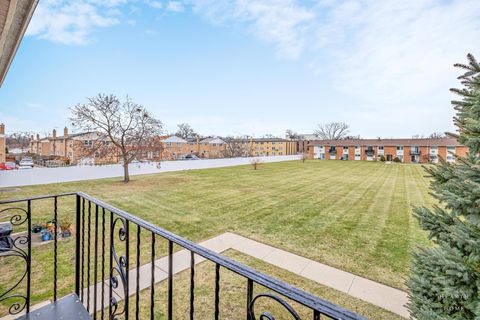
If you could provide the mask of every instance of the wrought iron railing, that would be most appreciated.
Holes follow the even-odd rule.
[[[8,312],[13,315],[31,311],[32,297],[32,283],[38,280],[32,273],[32,203],[39,200],[53,201],[53,223],[55,230],[53,237],[53,301],[58,300],[58,223],[59,199],[75,197],[75,269],[74,291],[94,319],[128,319],[130,312],[137,319],[154,318],[156,309],[155,276],[155,261],[159,258],[156,251],[157,240],[166,240],[167,248],[168,274],[166,278],[167,292],[166,319],[173,319],[174,281],[173,266],[174,245],[189,251],[190,260],[189,289],[188,307],[181,311],[189,319],[195,319],[196,293],[196,259],[201,258],[214,264],[215,270],[213,312],[215,320],[220,318],[221,269],[229,270],[245,280],[245,299],[244,310],[247,320],[264,319],[275,319],[268,310],[258,314],[255,310],[256,302],[265,299],[277,303],[278,308],[295,319],[301,319],[300,313],[292,306],[292,302],[307,310],[311,318],[318,319],[323,315],[333,319],[363,319],[361,316],[267,275],[183,238],[82,192],[77,192],[10,200],[0,201],[1,206],[9,205],[0,211],[0,218],[7,216],[8,222],[15,227],[22,229],[25,234],[16,238],[11,248],[0,253],[0,273],[2,266],[1,259],[8,257],[18,257],[24,268],[24,273],[19,279],[13,280],[9,287],[0,284],[0,289],[5,288],[0,294],[0,304],[4,305],[10,300],[15,300],[8,308]],[[145,315],[140,308],[140,283],[142,244],[152,248],[147,253],[150,265],[150,285],[144,291],[149,290],[148,306],[149,314]],[[267,292],[254,294],[254,286],[265,288]],[[130,293],[130,283],[135,283],[134,292]]]

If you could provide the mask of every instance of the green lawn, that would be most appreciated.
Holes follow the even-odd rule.
[[[420,165],[395,164],[387,165],[379,162],[331,161],[293,161],[280,163],[264,164],[257,172],[248,166],[166,173],[135,177],[128,185],[113,179],[24,187],[16,191],[0,193],[1,199],[71,191],[83,191],[196,242],[213,237],[228,230],[344,270],[405,290],[404,280],[408,275],[410,253],[417,245],[426,243],[425,234],[420,231],[416,221],[411,214],[412,205],[430,205],[435,203],[428,193],[429,181]],[[48,212],[47,207],[34,208],[34,220],[44,216]],[[36,250],[48,252],[44,248]]]

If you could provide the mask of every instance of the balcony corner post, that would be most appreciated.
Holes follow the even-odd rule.
[[[80,221],[81,209],[81,197],[77,193],[76,198],[76,232],[75,237],[76,235],[75,256],[75,293],[76,293],[79,298],[80,296],[80,231],[81,233],[80,227],[81,219]]]

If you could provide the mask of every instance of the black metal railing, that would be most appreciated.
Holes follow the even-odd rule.
[[[82,192],[78,192],[4,201],[0,201],[0,205],[9,205],[0,211],[0,217],[9,218],[8,222],[17,227],[22,228],[26,235],[15,239],[12,248],[0,254],[0,260],[7,256],[19,257],[26,272],[9,287],[0,285],[4,292],[0,292],[0,303],[5,305],[9,299],[15,300],[7,310],[12,316],[23,311],[30,312],[32,301],[32,283],[38,280],[32,273],[32,203],[40,200],[53,201],[53,222],[55,230],[53,238],[53,301],[57,300],[59,276],[58,267],[58,230],[59,198],[69,198],[75,208],[74,279],[74,291],[94,319],[128,319],[130,315],[136,319],[153,318],[158,307],[156,299],[155,286],[157,282],[155,264],[157,257],[156,247],[158,238],[165,240],[167,245],[166,306],[166,319],[172,319],[174,310],[174,245],[189,251],[189,289],[187,307],[182,312],[189,315],[189,319],[195,318],[197,276],[195,272],[197,259],[201,258],[215,264],[213,314],[214,319],[220,319],[221,285],[221,270],[228,270],[245,280],[245,301],[244,310],[247,320],[264,319],[274,319],[273,315],[267,311],[257,315],[255,308],[264,305],[255,303],[260,300],[268,300],[277,304],[276,308],[296,319],[301,319],[300,314],[309,314],[312,319],[319,319],[323,315],[336,319],[363,319],[361,316],[267,275],[183,238]],[[148,246],[147,257],[151,266],[141,271],[142,250]],[[145,309],[141,308],[140,292],[149,290],[146,301],[149,316],[145,316]],[[141,277],[149,277],[149,285],[142,289],[140,285]],[[255,294],[254,287],[266,289],[267,292]],[[293,307],[292,303],[303,308],[301,313]],[[12,210],[18,213],[8,215]],[[131,266],[137,270],[130,270]]]

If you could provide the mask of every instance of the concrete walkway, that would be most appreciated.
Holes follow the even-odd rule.
[[[405,306],[408,300],[405,292],[373,281],[288,252],[247,238],[236,234],[228,232],[200,243],[203,246],[217,253],[221,253],[227,250],[232,249],[253,257],[318,283],[340,291],[397,314],[408,319],[409,314]],[[190,251],[182,250],[173,254],[173,274],[189,269],[190,265]],[[168,257],[163,257],[155,261],[155,282],[157,283],[167,279],[168,271]],[[151,279],[151,263],[141,266],[139,284],[140,290],[150,287]],[[132,269],[129,275],[129,295],[135,294],[136,288],[136,269]],[[121,284],[115,292],[118,300],[124,299]],[[195,259],[196,264],[206,260],[196,254]],[[93,300],[93,287],[90,291],[92,306]],[[101,306],[100,297],[96,305]],[[97,290],[101,291],[101,284]]]
[[[256,258],[280,268],[284,269],[303,277],[347,294],[407,318],[409,317],[409,313],[405,306],[408,301],[407,293],[373,281],[329,266],[247,238],[236,234],[228,232],[200,243],[203,246],[217,253],[221,253],[229,249],[233,249],[242,253]],[[190,265],[190,251],[182,250],[173,254],[173,274],[189,269]],[[155,283],[166,280],[168,273],[168,257],[162,257],[155,261]],[[139,283],[140,291],[151,286],[151,263],[140,266],[140,279]],[[129,296],[135,294],[136,288],[136,269],[129,270]],[[101,291],[102,283],[97,283],[97,312],[101,307]],[[120,281],[119,288],[115,289],[115,295],[118,301],[124,299],[123,288]],[[105,281],[105,295],[104,305],[108,307],[108,281]],[[93,296],[94,288],[93,284],[90,288],[90,309],[93,313]],[[196,254],[195,259],[196,264],[206,260]],[[84,300],[87,300],[87,290],[84,289]]]

